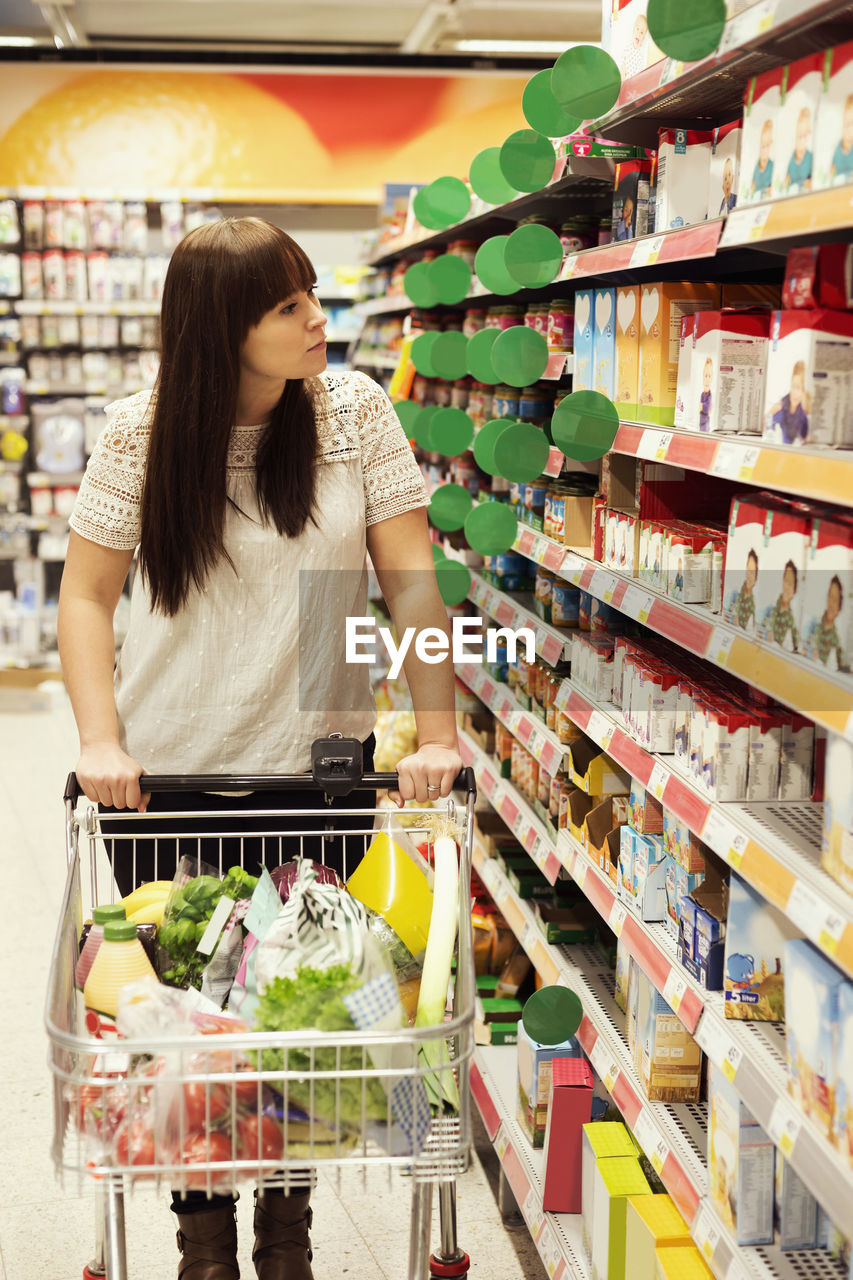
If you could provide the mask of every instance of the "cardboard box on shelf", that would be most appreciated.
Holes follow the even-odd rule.
[[[818,1204],[798,1175],[785,1158],[781,1150],[777,1149],[775,1155],[775,1218],[779,1239],[779,1246],[783,1251],[815,1248],[817,1243]]]
[[[722,990],[728,899],[728,882],[723,867],[710,859],[704,881],[682,900],[679,927],[678,959],[691,975],[707,990]]]
[[[655,1280],[712,1280],[713,1273],[705,1262],[703,1257],[696,1245],[672,1245],[664,1244],[655,1251]]]
[[[853,789],[850,784],[853,773],[853,745],[839,735],[829,734],[827,739],[824,814],[821,865],[844,890],[853,895]]]
[[[547,1120],[544,1143],[543,1211],[580,1214],[582,1206],[582,1160],[583,1126],[590,1122],[594,1076],[589,1064],[583,1056],[576,1058],[559,1057],[553,1061],[551,1087],[547,1109]]]
[[[749,81],[745,97],[738,203],[742,205],[771,199],[776,168],[776,154],[782,83],[784,68],[780,67],[763,73]]]
[[[769,1021],[784,1021],[786,1004],[785,978],[783,963],[787,942],[802,936],[792,922],[741,878],[732,872],[730,884],[725,954],[725,1017]]]
[[[822,74],[825,58],[823,53],[814,53],[789,64],[784,70],[780,96],[780,107],[775,155],[773,188],[775,194],[786,195],[798,194],[812,189],[816,117],[820,95]]]
[[[482,1045],[505,1045],[517,1043],[517,1030],[523,1006],[517,998],[482,997],[478,995],[475,1000],[475,1043]]]
[[[838,1044],[840,993],[847,983],[843,974],[804,938],[786,942],[784,953],[786,990],[785,1023],[789,1092],[797,1104],[831,1143],[835,1137],[834,1120],[838,1079]]]
[[[616,289],[616,319],[614,401],[622,419],[635,420],[637,416],[639,389],[639,359],[640,291],[638,286],[623,286]],[[624,505],[615,501],[613,505]]]
[[[577,1039],[572,1037],[557,1045],[545,1045],[532,1040],[525,1031],[523,1022],[519,1020],[517,1030],[517,1076],[516,1115],[534,1148],[541,1148],[544,1142],[547,1123],[553,1063],[558,1058],[578,1058],[583,1055]]]
[[[591,860],[595,862],[607,873],[609,878],[616,884],[618,873],[618,864],[621,834],[620,828],[624,820],[624,809],[617,804],[618,798],[608,795],[603,798],[600,804],[590,811],[584,821],[584,843]]]
[[[819,308],[810,310],[774,311],[772,315],[763,411],[763,436],[771,442],[790,445],[813,444],[848,446],[853,442],[853,317],[848,312]]]
[[[630,1259],[629,1280],[655,1280],[655,1252],[657,1248],[668,1245],[688,1245],[692,1243],[689,1229],[669,1196],[665,1194],[631,1197],[627,1201],[626,1224],[626,1257]]]
[[[681,901],[703,882],[704,872],[687,872],[671,855],[667,854],[665,875],[666,881],[667,915],[664,922],[670,935],[677,941],[680,933]]]
[[[752,432],[760,434],[762,427],[764,384],[770,328],[770,313],[728,311],[697,312],[694,322],[689,409],[685,413],[685,427],[703,432]]]
[[[802,594],[802,648],[808,658],[830,671],[849,671],[853,657],[853,523],[843,518],[836,519],[814,516],[812,522]]]
[[[641,835],[660,835],[664,832],[663,807],[661,803],[652,793],[648,791],[636,780],[632,778],[629,797],[630,823],[634,830]]]
[[[762,566],[765,528],[767,516],[767,501],[762,495],[734,497],[731,507],[724,577],[724,616],[726,621],[753,636],[758,632],[758,602],[757,585],[760,571],[764,571]]]
[[[568,828],[571,834],[578,842],[583,843],[584,839],[584,823],[587,815],[600,801],[602,797],[587,794],[576,786],[570,789],[568,795]]]
[[[674,424],[682,315],[717,307],[719,303],[719,285],[678,282],[667,282],[641,286],[640,301],[640,368],[638,421],[669,427]]]
[[[595,289],[593,344],[593,390],[612,400],[614,395],[616,343],[616,288]]]
[[[814,187],[821,188],[853,182],[853,40],[825,51],[818,111],[819,126],[815,133],[814,152]]]
[[[592,740],[585,737],[567,744],[572,780],[576,786],[589,796],[628,795],[630,788],[630,778],[627,772],[618,767]]]
[[[853,306],[853,280],[851,276],[851,263],[853,259],[853,245],[849,244],[799,245],[790,249],[786,259],[785,278],[780,302],[773,304],[774,309],[806,309],[823,308],[831,310],[845,310]]]
[[[672,1103],[698,1101],[701,1091],[701,1050],[682,1022],[638,965],[632,965],[629,980],[627,1030],[628,1042],[638,1075],[649,1100]]]
[[[834,1102],[833,1131],[835,1144],[850,1167],[853,1168],[853,984],[847,983],[840,988],[838,995],[837,1078]]]
[[[575,294],[574,311],[574,368],[572,386],[574,391],[594,389],[593,339],[595,318],[594,311],[595,289],[578,289]]]
[[[594,1219],[593,1177],[597,1162],[604,1159],[624,1157],[636,1158],[638,1149],[629,1131],[621,1122],[599,1121],[583,1125],[582,1135],[582,1234],[585,1251],[589,1257],[592,1246]]]
[[[746,798],[751,711],[722,696],[718,697],[711,696],[704,699],[704,730],[702,742],[702,783],[707,798],[713,802],[731,802]]]
[[[649,158],[627,160],[616,163],[614,174],[614,191],[612,211],[613,241],[624,241],[647,234],[649,225],[649,206],[652,163]]]
[[[766,521],[762,552],[762,566],[756,582],[756,605],[759,637],[790,652],[799,652],[801,645],[802,623],[802,594],[811,530],[810,518],[803,509],[794,504],[778,502],[770,504]]]
[[[631,895],[628,900],[644,921],[663,922],[667,916],[666,894],[666,857],[661,836],[644,836],[632,831],[632,878]]]
[[[627,80],[659,61],[665,56],[655,43],[649,32],[647,17],[648,0],[613,0],[612,5],[605,6],[605,23],[604,38],[609,41],[609,51],[619,67],[622,80]]]
[[[706,861],[707,847],[674,812],[662,805],[662,831],[665,851],[688,872],[704,872]]]
[[[570,944],[580,942],[593,942],[595,931],[592,921],[587,918],[582,903],[576,905],[557,907],[538,899],[534,904],[534,910],[543,936],[548,943]]]
[[[707,218],[714,219],[730,213],[736,205],[739,185],[741,140],[743,131],[742,121],[738,119],[712,130],[707,211]]]
[[[694,346],[694,339],[696,315],[684,314],[681,318],[680,326],[679,349],[676,376],[676,399],[673,426],[685,429],[695,429],[694,418],[694,407],[691,400],[692,361]]]
[[[709,1062],[708,1155],[709,1195],[716,1212],[741,1246],[773,1243],[774,1175],[774,1148],[772,1142],[740,1099],[732,1084],[720,1069]]]
[[[707,215],[712,141],[712,133],[678,128],[660,128],[659,133],[655,210],[655,229],[656,233],[704,221]]]
[[[593,1229],[591,1255],[593,1276],[600,1280],[626,1280],[626,1227],[627,1201],[630,1196],[651,1196],[651,1191],[637,1157],[618,1156],[597,1161],[593,1175]]]
[[[779,800],[805,800],[811,797],[813,786],[815,751],[815,726],[812,721],[784,707],[778,707],[775,712],[782,718],[782,734],[779,783]]]

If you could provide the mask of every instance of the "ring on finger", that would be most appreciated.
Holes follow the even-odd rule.
[[[429,785],[428,783],[427,789],[428,793],[433,792],[440,792],[440,786],[436,785]]]

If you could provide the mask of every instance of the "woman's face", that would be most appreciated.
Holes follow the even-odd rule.
[[[312,291],[295,293],[264,315],[258,324],[249,330],[240,351],[241,373],[280,382],[290,379],[302,379],[318,375],[326,367],[325,316]]]

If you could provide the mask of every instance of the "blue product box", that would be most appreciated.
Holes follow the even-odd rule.
[[[643,785],[636,780],[632,779],[629,801],[631,826],[641,835],[661,835],[663,831],[663,812],[661,803],[651,792],[647,792]]]
[[[731,874],[725,956],[725,1017],[782,1022],[785,1016],[785,984],[783,961],[787,942],[803,935],[789,919],[737,875]]]
[[[666,856],[661,836],[645,836],[634,833],[633,846],[633,888],[635,905],[643,920],[653,922],[665,921],[667,913],[666,884]]]
[[[574,311],[574,369],[572,386],[573,391],[594,389],[593,339],[595,302],[595,291],[591,289],[580,289],[575,292]]]
[[[616,287],[595,290],[593,348],[593,390],[613,400],[615,393],[616,325]]]
[[[517,1117],[535,1148],[540,1148],[544,1145],[552,1078],[552,1062],[558,1058],[578,1058],[584,1056],[577,1038],[571,1037],[557,1045],[544,1045],[534,1041],[526,1034],[521,1019],[517,1025]]]
[[[678,958],[686,970],[707,990],[722,990],[723,983],[726,925],[728,901],[728,885],[721,875],[712,867],[702,885],[681,901],[681,912],[679,924]]]
[[[665,922],[671,935],[678,941],[679,935],[680,907],[681,899],[692,893],[704,879],[704,874],[696,872],[688,872],[667,852],[665,866],[666,898],[667,912]]]
[[[634,884],[633,865],[634,843],[636,833],[632,827],[626,824],[620,828],[620,844],[617,877],[618,898],[630,905],[634,906]]]
[[[840,993],[848,983],[843,974],[804,938],[787,942],[784,949],[786,991],[785,1012],[786,1045],[789,1079],[789,1090],[798,1106],[813,1122],[822,1134],[831,1141],[838,1080],[838,1044]]]

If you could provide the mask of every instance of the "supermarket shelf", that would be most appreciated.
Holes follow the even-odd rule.
[[[569,581],[685,649],[721,667],[838,734],[853,740],[853,680],[841,673],[824,672],[800,655],[790,654],[749,637],[706,607],[682,604],[617,571],[605,567],[520,524],[514,548]]]
[[[364,318],[369,318],[383,315],[400,314],[411,311],[414,305],[406,295],[388,295],[355,304],[352,309],[355,314]]]
[[[160,312],[160,302],[151,300],[119,301],[104,300],[100,301],[69,301],[28,300],[23,299],[14,301],[15,311],[21,315],[84,315],[88,314],[101,315],[136,316],[158,316]]]
[[[118,398],[144,390],[151,389],[138,384],[128,384],[108,385],[104,383],[90,382],[81,384],[59,383],[53,384],[28,381],[24,385],[24,391],[31,396],[88,395],[108,395]]]
[[[593,947],[559,947],[545,942],[528,905],[518,897],[496,861],[490,859],[475,836],[474,866],[545,983],[561,982],[577,993],[586,1012],[577,1035],[595,1070],[614,1099],[646,1155],[657,1170],[718,1280],[731,1280],[735,1276],[761,1277],[765,1280],[843,1279],[846,1273],[820,1249],[783,1253],[775,1247],[739,1248],[722,1226],[707,1198],[706,1108],[699,1104],[670,1106],[646,1101],[622,1032],[624,1017],[612,998],[613,977]],[[783,1050],[779,1052],[779,1034],[772,1024],[728,1022],[715,1010],[706,1023],[709,1033],[703,1036],[701,1020],[696,1035],[701,1046],[733,1078],[750,1106],[754,1094],[763,1089],[758,1118],[767,1114],[768,1131],[800,1171],[810,1167],[815,1148],[824,1149],[830,1160],[812,1189],[819,1190],[829,1216],[842,1224],[848,1221],[853,1175],[787,1099]],[[491,762],[464,732],[459,733],[464,763],[473,765],[480,789],[491,799],[488,787]],[[706,1014],[717,997],[705,993]]]
[[[0,414],[0,429],[16,429],[25,427],[30,421],[28,414],[20,414],[10,415]]]
[[[723,219],[717,219],[662,233],[609,244],[566,255],[557,282],[639,270],[674,263],[712,257],[716,254],[723,227]]]
[[[399,354],[376,352],[368,352],[362,353],[357,350],[351,361],[353,367],[373,368],[392,371],[396,369],[399,363]]]
[[[569,658],[572,632],[546,624],[535,612],[532,595],[523,599],[512,597],[491,586],[475,571],[471,571],[471,584],[469,598],[504,627],[513,629],[530,628],[534,631],[537,653],[552,666]]]
[[[592,127],[596,136],[656,147],[659,128],[669,124],[686,128],[707,127],[709,123],[723,123],[741,114],[746,83],[751,76],[849,38],[849,25],[853,10],[848,0],[760,0],[728,21],[716,53],[687,67],[668,58],[625,82],[615,109]]]
[[[849,185],[797,195],[737,208],[728,216],[720,242],[720,249],[749,247],[782,249],[789,242],[805,238],[812,242],[823,236],[849,230],[853,219],[853,197]]]
[[[621,422],[613,447],[614,452],[650,461],[660,462],[718,477],[787,492],[803,497],[843,504],[848,495],[853,502],[853,450],[835,450],[827,448],[789,448],[764,442],[759,437],[741,436],[707,436],[696,431],[654,428],[631,422]],[[853,192],[847,199],[853,201]]]
[[[544,1152],[533,1148],[515,1116],[515,1099],[517,1072],[517,1052],[515,1047],[481,1047],[476,1047],[470,1073],[471,1094],[479,1110],[489,1137],[498,1155],[502,1168],[551,1280],[588,1280],[589,1272],[582,1241],[582,1220],[580,1215],[543,1213]]]
[[[532,713],[525,708],[506,685],[495,682],[481,667],[470,664],[463,664],[456,667],[457,674],[466,686],[475,693],[500,721],[529,751],[552,778],[567,770],[568,764],[567,746]]]

